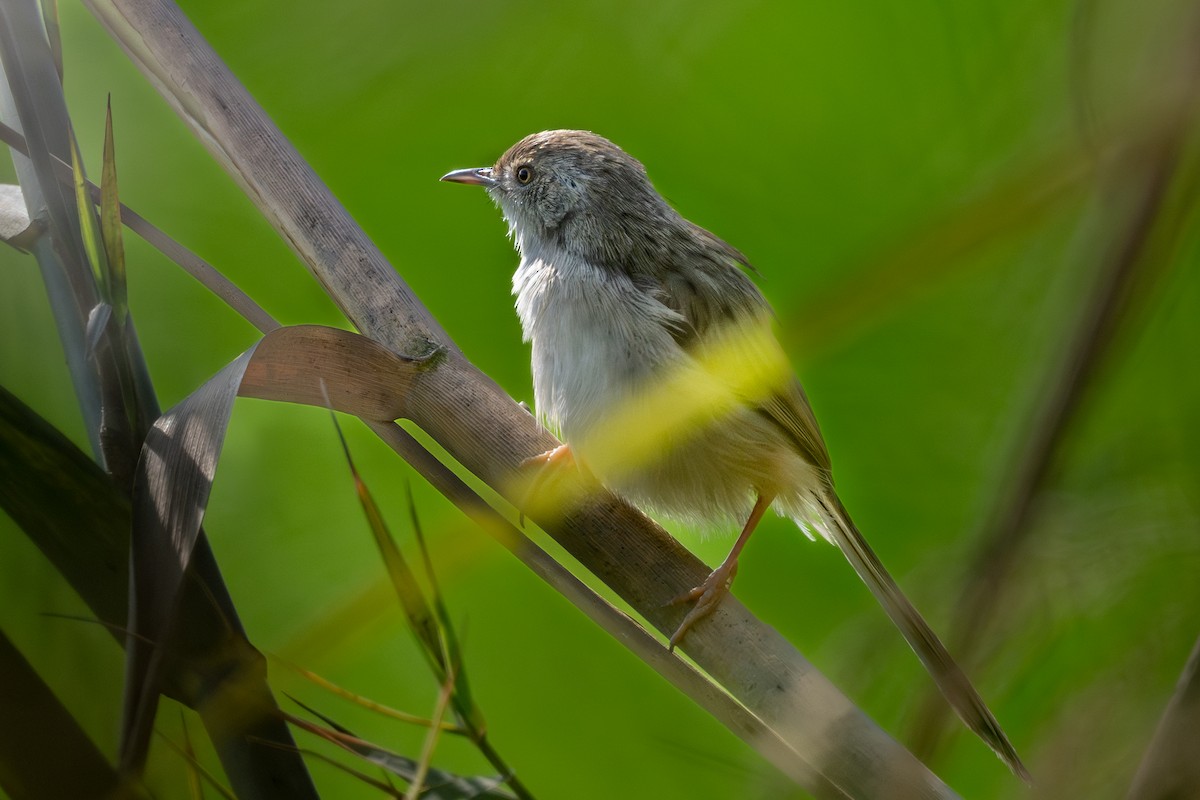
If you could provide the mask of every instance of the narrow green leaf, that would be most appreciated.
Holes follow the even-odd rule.
[[[486,725],[481,708],[475,703],[471,693],[461,655],[461,647],[438,583],[417,511],[410,484],[407,488],[408,503],[415,537],[422,555],[423,565],[431,593],[433,607],[439,623],[444,663],[451,665],[456,670],[457,678],[454,685],[455,707],[474,736],[481,737],[486,733]]]
[[[439,683],[444,685],[452,668],[460,675],[454,686],[453,703],[456,712],[471,738],[478,740],[486,734],[486,724],[481,710],[473,700],[461,664],[459,643],[450,622],[450,617],[438,590],[430,559],[426,550],[410,488],[409,493],[410,512],[415,531],[421,544],[426,572],[430,579],[433,596],[432,608],[421,591],[414,574],[396,544],[372,494],[356,468],[340,426],[335,416],[333,422],[353,478],[359,499],[395,590],[419,644]]]
[[[57,0],[41,0],[42,15],[51,52],[60,82],[62,82],[64,75],[63,56]]]
[[[95,797],[130,798],[143,796],[133,784],[123,785],[118,774],[37,672],[0,630],[0,706],[3,710],[3,722],[0,726],[0,790],[13,800],[36,800],[53,797],[69,798]]]
[[[111,294],[110,299],[117,326],[123,326],[128,315],[127,285],[122,231],[121,206],[119,199],[112,120],[111,95],[107,102],[101,185],[100,213],[102,237],[108,264]]]
[[[183,722],[184,744],[180,745],[159,731],[159,738],[188,763],[189,771],[189,790],[193,797],[203,797],[203,791],[193,782],[193,778],[200,778],[221,796],[227,800],[237,800],[236,796],[227,788],[207,769],[199,762],[194,753],[187,727]],[[275,746],[277,742],[255,742],[256,746]]]
[[[201,784],[199,766],[192,743],[186,717],[182,709],[180,709],[180,723],[183,741],[182,746],[182,752],[187,770],[187,779],[189,795],[193,800],[203,800],[203,791]]]
[[[373,497],[354,464],[349,448],[335,415],[330,414],[354,482],[356,491],[391,582],[420,647],[440,683],[444,681],[448,670],[438,622],[417,583],[414,574],[397,546]]]
[[[89,197],[88,182],[84,173],[77,141],[72,133],[68,136],[74,180],[75,199],[84,249],[92,272],[101,296],[105,300],[111,300],[111,292],[109,284],[102,239],[94,208]]]

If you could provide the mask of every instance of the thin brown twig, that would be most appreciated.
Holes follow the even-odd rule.
[[[272,653],[266,653],[267,657],[272,661],[283,666],[322,688],[368,710],[399,721],[427,728],[433,724],[432,720],[395,709],[350,691],[309,670]],[[467,734],[466,730],[452,723],[443,723],[441,727],[442,731],[449,734],[462,736]]]

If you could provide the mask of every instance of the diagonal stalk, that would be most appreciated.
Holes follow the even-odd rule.
[[[558,443],[492,381],[471,365],[385,259],[176,6],[165,0],[86,0],[86,4],[291,246],[351,321],[364,333],[398,352],[424,352],[433,341],[446,356],[417,377],[406,416],[426,431],[462,465],[511,500],[519,499],[513,488],[523,459]],[[952,797],[953,793],[842,695],[790,644],[731,597],[690,635],[687,650],[697,663],[801,757],[789,774],[822,775],[822,782],[808,782],[824,796],[833,791],[866,798],[886,792],[913,797]],[[707,577],[707,567],[645,516],[610,494],[598,493],[556,519],[540,514],[536,520],[569,552],[662,632],[676,629],[683,611],[664,604]]]

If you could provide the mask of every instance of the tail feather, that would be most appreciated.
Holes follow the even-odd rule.
[[[836,496],[831,494],[815,498],[829,518],[828,533],[920,659],[950,705],[966,725],[983,740],[1016,775],[1029,783],[1030,775],[996,719],[964,673],[920,614],[902,592],[863,537]]]

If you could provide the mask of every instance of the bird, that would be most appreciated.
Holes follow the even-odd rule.
[[[681,215],[656,191],[643,165],[607,138],[584,130],[548,130],[528,135],[511,146],[491,167],[452,170],[440,180],[483,187],[502,212],[519,257],[512,288],[525,342],[530,344],[535,407],[541,421],[560,435],[563,445],[526,461],[546,470],[574,465],[641,508],[705,526],[742,526],[726,559],[698,586],[677,599],[692,605],[668,643],[672,649],[726,596],[745,545],[769,508],[793,520],[811,538],[822,538],[838,547],[908,642],[959,716],[1021,778],[1029,776],[1003,729],[948,651],[892,578],[851,519],[834,488],[830,457],[811,406],[774,332],[774,311],[749,275],[754,269],[742,252]]]

